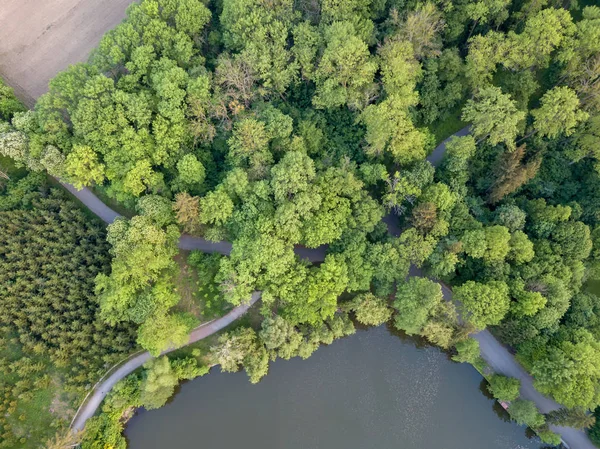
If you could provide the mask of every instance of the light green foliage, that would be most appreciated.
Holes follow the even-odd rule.
[[[579,109],[580,103],[575,92],[567,87],[555,87],[554,89],[547,91],[540,100],[541,105],[539,109],[533,110],[531,113],[534,119],[533,127],[542,135],[550,138],[554,138],[562,134],[569,136],[573,133],[576,126],[580,123],[588,119],[589,115],[585,112]]]
[[[176,374],[172,370],[168,357],[159,357],[161,358],[151,360],[144,365],[145,370],[145,379],[142,381],[140,402],[145,408],[150,410],[162,407],[173,394],[178,381]]]
[[[161,228],[174,223],[175,219],[171,203],[168,199],[157,195],[145,195],[139,199],[136,205],[136,208],[139,214],[150,217],[153,222]]]
[[[489,379],[488,391],[498,400],[510,402],[515,401],[519,397],[520,383],[519,379],[504,376],[498,374],[494,374]]]
[[[201,162],[199,162],[195,156],[191,154],[185,154],[177,163],[177,168],[179,179],[183,186],[192,186],[200,184],[204,181],[205,175],[205,169]]]
[[[520,425],[527,425],[535,429],[542,426],[545,422],[544,416],[538,410],[534,402],[522,399],[518,399],[511,403],[508,409],[510,416]]]
[[[373,104],[368,106],[360,116],[367,129],[366,140],[368,144],[365,150],[370,157],[379,157],[388,152],[398,164],[408,164],[425,159],[425,135],[414,127],[407,110],[399,106],[398,98],[391,96],[377,105]]]
[[[575,133],[576,143],[577,144],[567,149],[567,155],[572,161],[577,162],[588,157],[593,159],[596,171],[600,173],[600,150],[598,150],[600,147],[600,115],[593,115],[583,124],[579,128]]]
[[[65,158],[59,150],[55,146],[49,145],[44,149],[42,156],[40,160],[40,164],[45,168],[50,175],[60,178],[64,177],[65,163]]]
[[[429,202],[434,204],[437,210],[443,213],[450,212],[457,200],[455,193],[451,192],[447,185],[442,183],[433,183],[424,190],[419,198],[420,202]]]
[[[520,231],[514,231],[511,236],[509,241],[510,249],[508,258],[519,264],[529,262],[532,260],[535,254],[533,244],[524,232]]]
[[[350,107],[361,110],[367,102],[374,89],[373,79],[378,65],[370,55],[367,44],[358,36],[354,27],[351,22],[335,22],[326,28],[324,35],[326,45],[315,73],[316,91],[312,101],[316,108],[334,108],[346,104]]]
[[[511,303],[511,312],[516,315],[521,317],[524,316],[532,316],[545,307],[547,303],[547,298],[537,291],[532,291],[526,290],[523,282],[515,281],[511,286],[511,295],[517,301]]]
[[[219,337],[219,344],[211,349],[216,362],[221,365],[222,370],[228,372],[237,372],[242,364],[250,378],[252,383],[258,382],[263,376],[267,374],[269,358],[266,350],[253,329],[243,327],[224,334]]]
[[[510,0],[488,0],[486,1],[478,1],[466,3],[465,11],[469,18],[479,24],[493,23],[496,27],[505,21],[509,17],[508,9],[510,6]]]
[[[161,313],[150,316],[139,328],[137,342],[154,356],[158,356],[164,350],[182,346],[188,343],[190,331],[198,324],[197,319],[190,315],[181,313],[162,314]]]
[[[27,136],[22,132],[14,130],[10,126],[0,123],[0,154],[1,154],[12,159],[20,166],[26,165],[29,156]]]
[[[356,296],[352,301],[349,306],[354,312],[358,321],[365,325],[374,326],[378,326],[388,321],[391,317],[392,311],[387,305],[385,298],[379,298],[370,293],[364,293]]]
[[[584,260],[589,256],[592,249],[592,243],[590,230],[588,226],[581,222],[577,221],[570,221],[557,224],[551,235],[551,240],[555,242],[554,250],[564,258],[569,261]]]
[[[454,136],[446,143],[446,152],[445,157],[442,163],[443,170],[442,171],[443,180],[451,187],[453,191],[461,192],[461,189],[468,180],[468,168],[470,159],[475,155],[476,149],[475,139],[471,135],[463,137],[458,137]]]
[[[224,30],[224,42],[228,48],[240,52],[239,57],[254,71],[258,74],[264,88],[278,92],[284,92],[296,75],[298,64],[292,60],[292,53],[289,49],[287,44],[290,34],[291,23],[296,15],[293,11],[293,4],[292,0],[286,0],[267,5],[257,0],[228,0],[223,2],[223,8],[220,20]]]
[[[481,89],[474,100],[468,100],[463,110],[462,117],[462,121],[472,122],[472,132],[476,139],[482,139],[487,138],[492,146],[502,142],[510,149],[514,149],[515,145],[514,141],[519,131],[519,124],[525,117],[525,113],[517,109],[515,101],[511,99],[510,95],[502,93],[500,88],[492,86]]]
[[[233,203],[231,199],[224,189],[221,189],[210,192],[199,200],[199,222],[206,224],[223,225],[233,212]]]
[[[50,89],[36,105],[36,117],[43,135],[34,130],[38,137],[55,145],[66,158],[66,169],[69,179],[80,186],[103,182],[105,176],[111,183],[110,194],[121,200],[128,200],[146,191],[157,191],[164,187],[162,168],[171,169],[177,161],[189,136],[185,119],[186,93],[189,77],[185,69],[203,60],[194,56],[194,43],[204,25],[210,20],[211,13],[202,3],[194,0],[178,0],[158,2],[147,0],[129,7],[127,20],[105,36],[91,58],[91,63],[75,65],[50,82]]]
[[[378,104],[369,105],[361,114],[361,118],[367,129],[366,140],[368,144],[366,151],[369,156],[373,157],[382,156],[386,151],[390,153],[396,162],[406,164],[421,160],[425,157],[425,135],[414,127],[407,108],[416,105],[418,97],[415,91],[416,83],[421,73],[420,65],[414,56],[413,49],[407,42],[389,41],[379,49],[383,87],[389,96]]]
[[[397,172],[392,176],[387,179],[387,190],[383,197],[383,204],[390,209],[394,209],[397,214],[401,215],[405,210],[407,201],[412,203],[421,194],[424,187],[433,181],[434,169],[428,161],[418,162],[411,170],[404,170],[401,172]]]
[[[443,301],[443,297],[440,284],[425,278],[412,277],[405,283],[398,286],[394,307],[397,312],[394,321],[395,326],[410,335],[419,334],[430,318]]]
[[[293,34],[294,44],[291,50],[300,67],[302,77],[306,79],[312,79],[314,76],[317,53],[322,43],[322,37],[317,28],[306,22],[301,22],[294,27],[292,32]]]
[[[262,329],[259,333],[259,337],[267,349],[276,351],[278,356],[287,360],[297,355],[300,346],[303,340],[302,335],[295,329],[293,325],[280,316],[275,316],[275,318],[266,318],[261,325]]]
[[[266,173],[267,167],[272,161],[272,156],[268,149],[269,137],[264,123],[251,118],[247,118],[240,121],[236,122],[232,137],[228,139],[229,152],[229,156],[234,164],[246,168],[250,168],[255,177],[261,177]]]
[[[528,19],[525,24],[523,31],[519,34],[508,32],[505,50],[501,63],[510,70],[521,70],[534,67],[546,67],[549,63],[551,54],[570,36],[575,32],[575,26],[568,11],[561,8],[546,8]],[[530,51],[533,47],[537,51]]]
[[[488,87],[490,84],[497,65],[501,62],[500,56],[505,48],[506,37],[502,33],[491,31],[484,35],[477,35],[472,37],[469,41],[469,52],[466,58],[465,74],[472,88],[476,90]]]
[[[567,335],[562,336],[541,349],[532,364],[531,372],[535,380],[534,384],[540,392],[551,395],[560,403],[570,408],[574,407],[595,408],[600,402],[600,398],[596,385],[600,377],[600,345],[587,330],[577,329]]]
[[[506,227],[498,225],[494,225],[479,229],[465,232],[461,240],[463,244],[464,251],[470,256],[474,258],[483,258],[485,262],[492,263],[504,260],[511,250],[510,241],[511,243],[511,235]],[[529,256],[526,252],[523,257]]]
[[[177,252],[178,230],[174,225],[170,225],[164,230],[154,223],[150,216],[137,216],[129,220],[119,218],[109,226],[107,239],[112,247],[110,251],[113,256],[110,276],[99,274],[96,279],[96,287],[99,297],[103,316],[108,322],[133,321],[141,324],[151,315],[160,311],[165,311],[178,302],[178,296],[173,290],[171,275],[176,266],[172,258]]]
[[[290,201],[296,194],[307,191],[310,182],[313,181],[316,175],[313,160],[305,154],[297,151],[286,153],[280,162],[271,169],[271,184],[274,196],[276,201],[281,202]]]
[[[304,300],[306,304],[301,308],[290,308],[289,313],[294,321],[315,324],[325,319],[333,316],[337,307],[337,297],[346,289],[348,281],[347,272],[347,267],[344,261],[339,257],[328,255],[323,263],[319,268],[312,268],[307,281],[307,295]]]
[[[467,338],[467,339],[457,342],[455,346],[457,354],[452,357],[453,360],[462,363],[468,363],[473,364],[477,361],[480,356],[480,351],[479,342],[473,338]]]
[[[321,7],[321,23],[328,24],[341,21],[347,21],[351,23],[357,34],[362,40],[368,43],[371,41],[374,28],[374,23],[370,20],[373,13],[373,0],[323,0]]]
[[[441,33],[445,26],[443,14],[436,6],[434,2],[417,3],[415,9],[408,12],[405,22],[401,25],[396,39],[411,42],[415,55],[418,59],[423,59],[440,55],[442,46]]]
[[[498,281],[491,281],[487,283],[480,283],[472,281],[469,281],[454,289],[454,298],[461,304],[463,312],[463,317],[479,329],[482,329],[489,325],[494,325],[499,323],[509,310],[510,302],[508,288],[504,282]]]

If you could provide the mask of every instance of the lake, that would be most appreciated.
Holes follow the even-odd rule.
[[[507,421],[506,415],[499,405],[485,394],[481,375],[470,365],[452,362],[445,353],[434,347],[418,347],[415,340],[399,337],[384,327],[360,331],[354,335],[322,347],[309,359],[279,360],[271,364],[269,374],[257,385],[250,384],[245,373],[221,373],[216,368],[204,377],[185,383],[171,402],[159,410],[138,412],[127,425],[126,434],[130,449],[192,449],[200,448],[223,449],[269,449],[274,448],[297,449],[538,449],[544,446],[536,439],[528,439],[525,428]]]

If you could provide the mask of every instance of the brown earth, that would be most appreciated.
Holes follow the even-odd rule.
[[[86,61],[92,49],[96,47],[104,33],[113,28],[124,19],[126,8],[133,0],[0,0],[0,75],[15,91],[18,97],[31,107],[39,96],[46,92],[48,83],[58,72],[77,62]]]

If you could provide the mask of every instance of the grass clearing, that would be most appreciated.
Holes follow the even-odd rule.
[[[451,110],[448,113],[444,119],[436,121],[428,126],[429,130],[434,134],[436,142],[436,146],[440,144],[444,140],[453,134],[467,126],[469,124],[460,119],[462,109],[464,105],[464,102],[462,102]]]

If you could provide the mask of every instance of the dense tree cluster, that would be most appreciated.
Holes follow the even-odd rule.
[[[99,317],[97,300],[94,294],[94,276],[107,271],[110,259],[102,225],[96,221],[91,221],[61,192],[47,186],[42,175],[30,174],[20,180],[15,178],[5,182],[0,198],[0,219],[3,231],[0,236],[1,286],[0,336],[3,348],[0,359],[3,374],[0,380],[1,408],[0,431],[1,447],[16,447],[35,435],[44,435],[49,429],[36,428],[27,410],[31,403],[39,400],[42,391],[49,388],[58,397],[64,390],[79,400],[82,393],[102,375],[106,367],[120,359],[135,347],[134,335],[130,326],[109,326]],[[38,413],[50,413],[41,409]],[[66,424],[57,420],[58,425]]]
[[[230,257],[189,258],[203,274],[201,292],[215,304],[240,305],[261,289],[263,323],[255,329],[242,327],[222,335],[212,354],[227,372],[244,367],[253,382],[266,373],[270,358],[308,357],[318,345],[353,331],[347,313],[368,326],[392,320],[396,328],[453,351],[455,361],[482,364],[477,345],[467,334],[490,325],[534,376],[536,387],[571,409],[550,419],[581,423],[581,412],[600,405],[600,299],[586,288],[586,282],[600,277],[600,8],[583,2],[511,0],[400,1],[396,0],[293,1],[227,0],[206,3],[198,0],[144,0],[131,6],[126,20],[103,39],[88,63],[76,65],[57,76],[32,112],[6,106],[0,109],[0,153],[33,171],[46,170],[77,185],[97,187],[138,215],[110,224],[107,234],[112,262],[97,273],[96,284],[102,318],[108,323],[138,324],[137,342],[155,354],[184,343],[195,320],[178,309],[179,293],[173,281],[179,231],[233,243]],[[509,411],[516,420],[537,428],[547,442],[557,441],[532,403],[518,399],[514,380],[494,376],[489,389],[499,399],[511,401]],[[440,129],[453,128],[461,120],[470,124],[470,136],[451,138],[438,169],[426,160]],[[142,385],[164,385],[145,392],[150,407],[161,403],[173,384],[166,362],[159,362]],[[294,251],[299,247],[315,248],[325,256],[312,265]],[[453,287],[454,302],[448,289],[426,277],[407,277],[411,265]],[[23,201],[10,194],[3,200],[11,207]],[[28,192],[26,182],[10,189]]]

